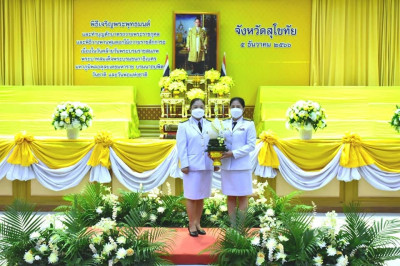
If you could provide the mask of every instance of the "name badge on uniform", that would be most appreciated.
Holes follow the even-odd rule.
[[[237,130],[241,131],[245,131],[245,128],[240,128]]]

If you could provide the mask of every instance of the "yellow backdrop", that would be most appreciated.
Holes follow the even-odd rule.
[[[133,1],[123,0],[114,1],[100,0],[96,1],[88,0],[74,1],[74,40],[82,40],[81,32],[102,31],[107,29],[91,28],[90,24],[91,20],[107,21],[146,21],[151,18],[151,27],[132,31],[152,31],[160,32],[161,36],[155,39],[163,39],[167,41],[166,45],[160,47],[157,63],[164,64],[165,54],[169,54],[171,68],[172,64],[173,44],[172,40],[173,32],[173,12],[218,12],[220,21],[219,30],[220,49],[218,61],[221,62],[223,52],[226,52],[227,70],[228,74],[234,78],[236,85],[232,91],[231,96],[243,96],[249,105],[255,105],[256,91],[260,85],[309,85],[309,71],[311,28],[311,0],[285,0],[273,1],[251,0],[245,1],[233,0],[205,0],[201,1],[157,0],[148,1],[140,0]],[[138,105],[145,105],[159,104],[159,94],[158,81],[162,74],[162,70],[149,71],[149,78],[94,78],[83,70],[74,70],[74,85],[134,85],[138,90]],[[297,29],[297,36],[276,37],[272,39],[268,36],[240,36],[235,33],[236,25],[241,24],[245,27],[255,27],[256,23],[266,28],[270,27],[276,22],[280,28],[290,24]],[[240,48],[240,43],[250,40],[261,42],[288,42],[292,43],[292,48]],[[81,50],[83,46],[74,43],[74,64],[81,64]]]

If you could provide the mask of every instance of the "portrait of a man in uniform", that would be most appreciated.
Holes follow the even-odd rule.
[[[173,68],[182,68],[186,70],[189,75],[204,75],[204,72],[210,69],[217,69],[217,14],[203,14],[197,13],[195,14],[175,14],[175,35],[174,64]]]

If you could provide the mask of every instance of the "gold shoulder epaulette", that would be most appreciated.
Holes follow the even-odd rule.
[[[190,120],[188,119],[184,120],[179,122],[182,123],[184,123]]]
[[[253,121],[250,119],[244,118],[243,120],[249,121]]]

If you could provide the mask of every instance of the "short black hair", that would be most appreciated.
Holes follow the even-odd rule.
[[[230,107],[234,101],[238,101],[242,106],[244,109],[245,107],[245,102],[243,98],[239,97],[233,97],[232,99],[231,97],[230,103]]]
[[[200,23],[201,21],[202,20],[198,17],[196,17],[194,21],[199,20]]]
[[[205,106],[205,103],[203,99],[197,98],[195,98],[191,100],[190,105],[190,109],[191,109],[194,103],[198,101],[201,101]]]

